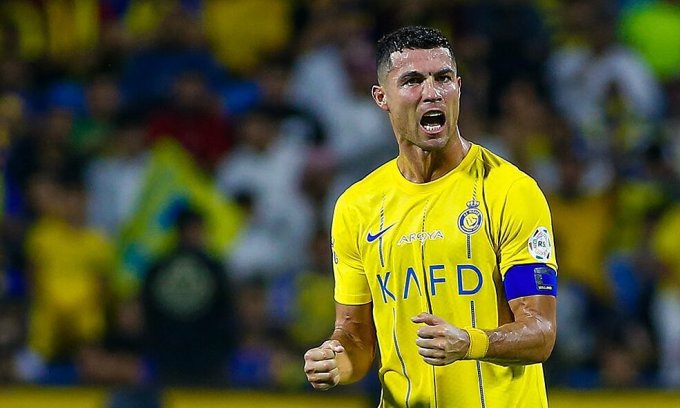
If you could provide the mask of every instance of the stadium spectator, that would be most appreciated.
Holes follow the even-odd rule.
[[[154,261],[144,276],[141,293],[141,302],[143,310],[145,354],[151,361],[151,366],[155,369],[156,379],[162,384],[223,385],[227,382],[226,363],[239,335],[234,329],[235,319],[233,298],[234,294],[227,271],[224,265],[210,255],[206,249],[206,233],[203,217],[192,209],[184,208],[176,215],[177,243],[170,251]]]
[[[470,4],[461,7],[467,19],[463,24],[469,25],[467,34],[482,39],[486,66],[488,67],[487,108],[491,119],[500,113],[500,105],[503,95],[516,77],[535,78],[535,86],[541,93],[544,87],[541,80],[545,62],[549,51],[550,31],[537,3],[520,0],[502,0],[497,2]]]
[[[115,125],[114,120],[119,113],[121,102],[121,97],[116,78],[100,74],[85,86],[85,111],[83,115],[75,116],[70,141],[73,150],[79,154],[91,157],[99,155],[111,136]]]
[[[661,88],[646,63],[634,52],[615,39],[615,15],[611,4],[578,0],[568,4],[564,22],[573,34],[583,45],[564,44],[554,49],[547,63],[548,82],[554,103],[558,110],[581,136],[586,147],[587,157],[587,168],[586,179],[591,189],[602,190],[610,187],[630,155],[634,156],[650,137],[650,121],[657,119],[662,111],[662,99]]]
[[[62,362],[73,364],[73,358],[81,347],[99,342],[104,334],[106,309],[112,293],[111,280],[115,263],[113,245],[103,234],[85,225],[86,193],[79,184],[57,180],[50,173],[40,173],[31,179],[30,189],[34,207],[37,211],[38,218],[28,231],[26,242],[26,257],[29,265],[28,288],[30,295],[30,302],[28,343],[32,351],[47,365]]]
[[[300,137],[282,134],[280,119],[267,110],[253,110],[243,116],[238,127],[238,147],[221,162],[216,174],[217,188],[232,199],[240,199],[246,205],[249,217],[230,253],[228,262],[237,280],[262,275],[266,280],[300,266],[306,258],[305,251],[312,229],[313,218],[309,204],[301,194],[302,172],[307,158],[306,145],[300,142]]]
[[[205,0],[202,5],[202,22],[206,37],[210,43],[217,59],[232,72],[241,75],[250,74],[266,56],[283,50],[291,40],[293,28],[293,14],[294,2],[285,2],[273,0],[232,0],[227,2],[216,0]],[[252,24],[252,15],[258,15],[258,24]],[[267,9],[266,13],[260,12]]]
[[[559,182],[556,190],[546,196],[553,215],[555,242],[559,245],[560,267],[560,305],[557,312],[557,323],[559,327],[567,327],[571,329],[559,331],[554,352],[547,369],[549,379],[554,383],[575,386],[585,386],[594,375],[586,376],[584,367],[596,366],[598,316],[593,315],[594,310],[613,307],[613,296],[606,261],[610,232],[615,218],[610,209],[614,198],[612,192],[589,193],[584,182],[583,158],[566,145],[561,146],[558,158]]]
[[[611,211],[614,196],[610,193],[589,193],[584,186],[582,158],[576,153],[567,150],[560,153],[559,162],[560,183],[558,189],[547,197],[553,214],[555,238],[560,244],[560,253],[562,268],[564,272],[560,274],[561,285],[565,288],[572,284],[583,287],[590,296],[594,296],[602,302],[612,302],[612,295],[606,270],[606,257],[611,229],[614,222],[614,215]],[[592,215],[584,218],[584,212]]]
[[[306,107],[320,118],[327,135],[325,152],[316,152],[324,157],[326,165],[331,166],[332,174],[322,211],[322,221],[329,226],[334,203],[339,194],[353,182],[363,177],[382,163],[396,155],[387,119],[376,110],[366,91],[373,84],[374,66],[374,53],[369,35],[368,19],[364,12],[350,7],[348,13],[340,13],[340,7],[330,7],[311,21],[311,30],[327,30],[327,20],[336,17],[341,20],[335,22],[347,28],[326,33],[318,43],[304,53],[296,60],[291,87],[292,98],[299,104]],[[325,95],[334,95],[330,99]]]
[[[494,122],[495,135],[492,139],[490,147],[497,153],[506,155],[507,159],[523,171],[535,178],[544,191],[554,191],[558,183],[558,177],[553,155],[553,144],[558,138],[556,132],[555,119],[549,109],[549,105],[541,96],[538,89],[538,85],[525,77],[517,76],[504,87],[504,92],[499,96],[497,118]]]
[[[262,62],[256,72],[257,83],[260,94],[258,104],[253,108],[268,110],[281,121],[282,130],[287,137],[298,138],[298,141],[311,146],[323,147],[327,139],[324,128],[318,117],[311,113],[307,108],[300,106],[292,101],[290,95],[290,86],[292,63],[288,54],[279,54],[271,57]]]
[[[114,237],[119,234],[124,223],[132,217],[138,203],[146,172],[149,166],[149,154],[145,144],[145,130],[146,122],[142,114],[135,112],[127,112],[118,116],[113,124],[115,128],[111,137],[106,140],[102,154],[91,162],[86,171],[86,186],[90,199],[88,203],[88,222],[106,232],[109,236]]]
[[[198,72],[186,71],[178,76],[172,85],[173,92],[164,107],[151,114],[148,125],[149,144],[163,138],[168,138],[178,141],[193,157],[196,162],[207,172],[212,173],[220,160],[230,149],[233,143],[230,124],[218,107],[216,97],[209,89],[205,78]]]
[[[314,234],[309,243],[308,251],[310,255],[306,264],[298,270],[292,271],[279,277],[272,282],[270,290],[270,314],[281,332],[285,333],[290,342],[291,347],[299,353],[323,341],[332,329],[331,325],[334,315],[334,302],[324,294],[332,292],[333,285],[332,258],[325,228],[319,228]]]
[[[230,385],[237,388],[248,389],[270,389],[294,391],[299,391],[305,383],[304,377],[299,369],[299,354],[295,352],[286,334],[274,321],[276,315],[271,313],[269,309],[270,304],[269,293],[271,283],[259,277],[254,277],[241,282],[238,287],[241,295],[238,300],[237,308],[238,314],[238,323],[237,328],[240,334],[240,340],[229,362]]]
[[[128,105],[137,109],[152,109],[172,96],[172,92],[176,90],[173,85],[181,75],[190,72],[195,73],[205,84],[206,89],[219,90],[228,83],[229,79],[226,71],[216,60],[211,52],[206,47],[199,23],[196,18],[178,9],[173,9],[172,12],[156,14],[152,9],[152,16],[162,17],[154,32],[153,41],[127,57],[121,76],[122,91]]]

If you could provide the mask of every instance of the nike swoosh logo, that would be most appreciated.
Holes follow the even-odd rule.
[[[393,224],[389,226],[380,231],[374,235],[369,232],[367,236],[367,241],[370,243],[381,237],[381,236],[395,225],[396,224]]]

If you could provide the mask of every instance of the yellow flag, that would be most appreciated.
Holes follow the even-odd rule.
[[[226,198],[216,189],[213,181],[198,169],[190,156],[176,143],[164,138],[152,148],[151,158],[135,213],[123,228],[118,241],[123,273],[121,277],[122,291],[134,289],[152,260],[168,251],[176,241],[175,218],[179,210],[188,206],[200,212],[204,216],[207,233],[209,252],[220,258],[226,254],[243,224],[243,213],[237,205]]]

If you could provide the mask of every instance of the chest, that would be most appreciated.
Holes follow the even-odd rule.
[[[377,212],[363,228],[363,234],[360,239],[362,262],[377,305],[399,303],[446,302],[478,295],[486,291],[494,291],[494,276],[498,271],[496,254],[487,205],[471,186],[463,186],[437,194],[414,196],[385,196]]]

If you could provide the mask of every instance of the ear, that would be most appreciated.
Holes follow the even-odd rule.
[[[386,95],[382,87],[378,85],[374,85],[371,90],[373,99],[379,108],[385,111],[389,111]]]

